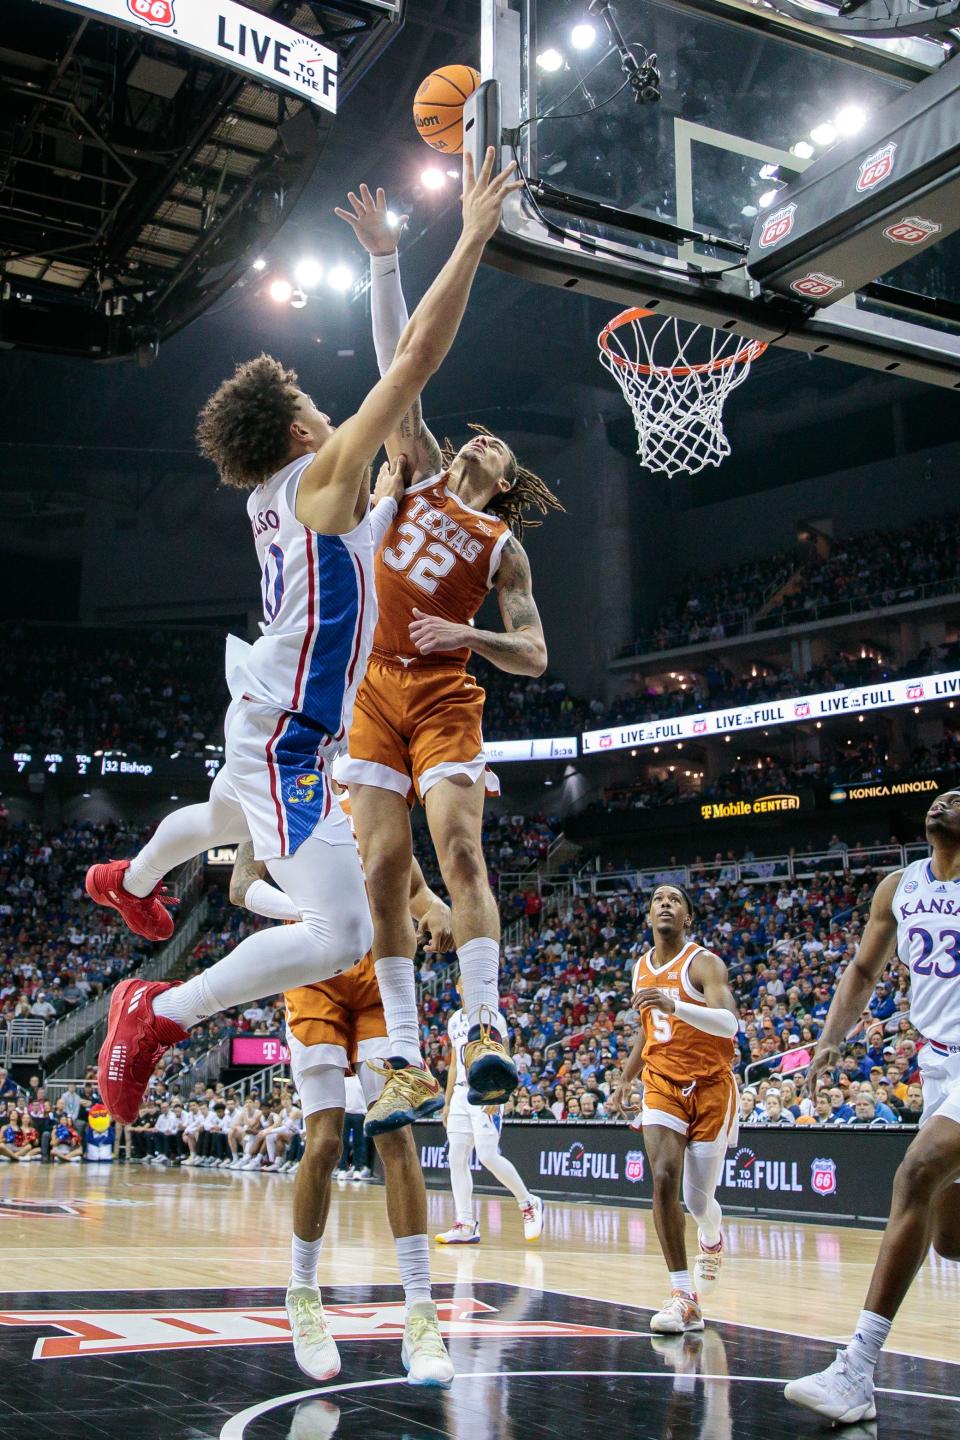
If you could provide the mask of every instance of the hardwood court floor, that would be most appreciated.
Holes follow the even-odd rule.
[[[646,1321],[666,1296],[666,1278],[649,1211],[551,1201],[542,1242],[526,1246],[512,1199],[478,1197],[484,1239],[480,1247],[433,1248],[433,1274],[459,1377],[449,1395],[410,1390],[399,1372],[400,1290],[379,1186],[338,1184],[319,1272],[343,1356],[343,1373],[332,1385],[314,1387],[293,1362],[282,1309],[288,1262],[292,1181],[288,1177],[139,1167],[0,1166],[0,1432],[6,1440],[116,1436],[136,1425],[139,1440],[317,1440],[448,1435],[476,1440],[566,1436],[586,1415],[635,1435],[713,1440],[757,1440],[780,1433],[817,1433],[816,1422],[781,1401],[783,1380],[829,1363],[832,1342],[847,1338],[863,1297],[880,1238],[876,1231],[730,1218],[723,1283],[709,1307],[706,1335],[674,1342],[650,1337]],[[960,1322],[960,1267],[933,1258],[927,1261],[893,1332],[890,1352],[880,1363],[880,1426],[860,1427],[857,1435],[940,1437],[960,1433]],[[448,1194],[429,1194],[431,1232],[446,1227],[454,1218]]]

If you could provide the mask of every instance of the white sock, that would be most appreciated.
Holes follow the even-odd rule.
[[[478,937],[457,948],[463,985],[464,1007],[470,1026],[478,1023],[481,1007],[488,1007],[495,1015],[499,1008],[498,981],[499,977],[500,945],[498,940],[486,937]]]
[[[291,1266],[290,1287],[318,1289],[317,1271],[323,1236],[313,1241],[302,1240],[294,1234],[291,1240]]]
[[[854,1336],[847,1348],[847,1353],[859,1369],[872,1373],[880,1354],[881,1349],[891,1329],[892,1321],[865,1309],[860,1312]]]
[[[413,958],[391,956],[375,960],[375,967],[390,1043],[390,1055],[404,1058],[411,1065],[423,1065],[417,1007]]]
[[[669,1278],[672,1291],[679,1291],[686,1295],[691,1296],[695,1293],[693,1289],[689,1270],[685,1269],[677,1272],[669,1272]]]
[[[424,1234],[395,1238],[395,1244],[407,1308],[420,1301],[430,1301],[432,1297],[430,1273],[428,1237]]]
[[[209,802],[184,807],[171,813],[161,821],[152,837],[134,858],[123,877],[122,886],[128,893],[145,898],[170,871],[210,848],[247,839],[249,833],[242,811],[237,805],[221,798],[214,783]]]

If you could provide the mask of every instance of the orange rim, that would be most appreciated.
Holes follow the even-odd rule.
[[[622,369],[645,376],[658,375],[671,375],[682,378],[690,375],[710,373],[755,360],[766,351],[769,343],[760,341],[749,341],[735,354],[691,366],[654,366],[641,362],[630,360],[612,350],[608,342],[615,331],[638,320],[652,316],[657,313],[649,309],[636,307],[624,310],[610,320],[600,333],[598,340],[599,346],[613,363]]]

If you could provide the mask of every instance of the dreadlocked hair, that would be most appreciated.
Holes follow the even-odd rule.
[[[504,521],[518,540],[522,541],[525,531],[543,524],[541,520],[531,519],[525,512],[532,508],[545,516],[551,509],[565,514],[565,508],[540,477],[519,464],[511,449],[510,464],[505,475],[512,485],[510,491],[496,494],[486,505],[486,510]],[[445,437],[441,449],[444,465],[449,468],[457,453],[450,439]],[[484,425],[471,422],[468,428],[477,433],[495,438]]]
[[[196,435],[201,453],[215,464],[222,484],[250,491],[285,465],[290,457],[291,440],[290,427],[297,414],[297,398],[294,392],[298,384],[296,371],[284,369],[278,361],[265,353],[257,358],[239,365],[233,376],[221,384],[200,411]]]

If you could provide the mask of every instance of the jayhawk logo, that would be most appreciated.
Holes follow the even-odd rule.
[[[315,799],[317,790],[321,783],[320,775],[314,772],[307,772],[297,776],[286,796],[289,804],[309,804]]]

